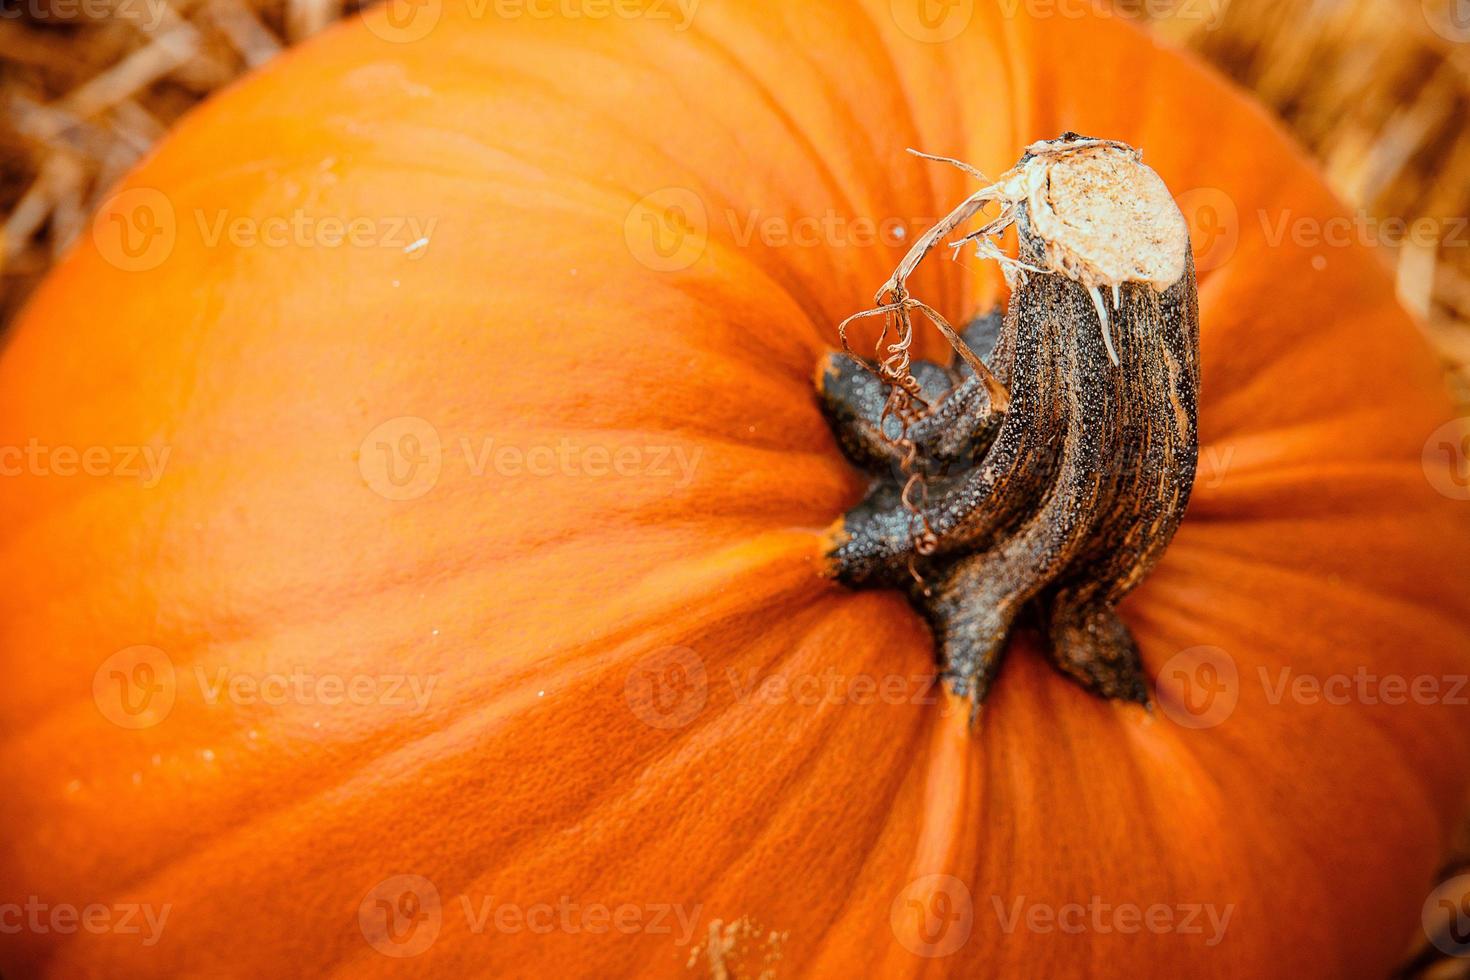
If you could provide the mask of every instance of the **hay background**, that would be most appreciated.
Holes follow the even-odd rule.
[[[113,183],[198,100],[358,7],[360,0],[170,0],[155,24],[141,0],[0,0],[0,302],[0,331],[56,257],[86,230],[89,214]],[[1336,191],[1352,206],[1377,219],[1432,219],[1446,236],[1470,213],[1470,24],[1465,0],[1107,0],[1120,15],[1147,19],[1158,33],[1197,51],[1276,111],[1323,167]],[[1470,231],[1436,248],[1409,244],[1385,251],[1396,269],[1400,298],[1418,316],[1430,341],[1443,355],[1449,382],[1464,405],[1470,402]],[[1403,975],[1470,978],[1470,960],[1431,962],[1426,957]],[[1469,832],[1447,861],[1446,874],[1470,867]]]

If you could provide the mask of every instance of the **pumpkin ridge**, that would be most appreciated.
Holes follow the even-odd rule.
[[[804,801],[795,789],[804,784],[810,785],[815,777],[810,767],[798,764],[786,783],[776,792],[776,806],[761,812],[764,817],[759,828],[748,832],[748,846],[734,863],[723,866],[719,879],[708,878],[694,891],[702,895],[718,895],[718,889],[707,887],[715,881],[739,881],[755,875],[743,873],[744,868],[760,869],[767,859],[756,855],[777,831],[776,822],[782,814],[798,812]],[[875,789],[870,801],[892,800],[900,790],[906,775],[906,767],[899,765],[876,767],[880,776],[886,772],[885,791]],[[826,933],[840,917],[848,900],[845,896],[811,935],[812,952],[809,958],[815,958]],[[808,762],[826,749],[821,739],[812,738],[803,762]],[[843,709],[840,705],[827,711],[827,731],[835,730],[843,719],[836,717]],[[922,738],[926,725],[910,725],[905,748]],[[869,821],[870,839],[881,835],[888,822],[885,818]],[[847,838],[848,846],[859,853],[863,852],[860,842]],[[860,867],[852,870],[848,881],[855,881],[862,876]],[[894,750],[895,759],[906,758],[902,747]],[[883,808],[875,803],[872,808],[880,813]],[[781,831],[789,833],[789,829],[782,826]],[[778,851],[773,845],[769,850]],[[847,894],[838,890],[837,895]]]
[[[369,757],[354,762],[348,771],[308,796],[279,800],[251,812],[248,818],[211,836],[217,843],[239,838],[242,832],[272,822],[292,823],[290,815],[334,795],[351,796],[347,789],[354,784],[384,778],[383,767],[393,768],[394,759],[405,760],[399,769],[408,777],[416,770],[411,761],[422,755],[423,742],[433,739],[458,744],[463,732],[486,732],[507,724],[527,709],[542,704],[532,688],[555,689],[558,677],[579,678],[586,676],[586,664],[597,664],[603,677],[625,672],[627,661],[638,655],[635,642],[617,663],[608,659],[609,652],[628,643],[611,634],[592,642],[580,641],[574,646],[586,648],[585,660],[568,660],[558,665],[559,674],[546,674],[527,669],[523,683],[496,689],[492,698],[465,705],[464,710],[442,720],[439,728],[428,733],[404,732],[409,737]],[[680,739],[654,747],[646,758],[654,760],[679,754],[683,742],[704,727],[721,719],[711,712],[701,724],[680,729]],[[788,601],[813,622],[822,619],[820,608],[810,607],[811,599],[804,578],[794,575]],[[148,886],[157,884],[157,874],[152,871],[117,881],[115,889],[128,897],[146,895]],[[740,618],[743,610],[734,607],[722,617],[708,618],[701,624],[712,630]],[[623,637],[636,639],[643,634],[646,623],[630,623],[618,631]],[[608,786],[606,793],[589,803],[584,813],[593,813],[604,799],[617,797],[619,786]],[[183,852],[207,860],[209,847]],[[636,781],[647,768],[644,764],[629,774]],[[753,569],[748,575],[752,581],[765,582]],[[595,689],[602,685],[590,679],[587,686]],[[495,720],[487,721],[486,714],[493,709]],[[162,865],[156,871],[170,870],[172,866]],[[829,593],[827,603],[839,597]],[[367,772],[371,764],[377,771]]]
[[[1440,625],[1444,634],[1465,636],[1464,648],[1470,652],[1470,628],[1427,599],[1389,593],[1382,584],[1369,585],[1351,577],[1351,566],[1345,564],[1343,568],[1332,572],[1333,579],[1328,585],[1321,582],[1320,570],[1306,570],[1255,555],[1232,550],[1219,545],[1206,545],[1192,538],[1180,539],[1173,565],[1160,564],[1160,584],[1149,595],[1150,606],[1169,606],[1168,596],[1175,595],[1173,580],[1186,578],[1182,564],[1188,560],[1209,565],[1212,572],[1221,563],[1234,564],[1280,577],[1301,587],[1326,592],[1324,598],[1343,592],[1352,593],[1356,606],[1368,609],[1398,610]],[[1470,667],[1470,654],[1463,658],[1465,667]],[[1218,579],[1231,580],[1231,576],[1221,573]],[[1194,610],[1195,616],[1209,610],[1203,608]]]
[[[680,757],[705,758],[716,748],[732,742],[732,728],[756,722],[759,717],[774,710],[774,706],[757,703],[746,705],[734,700],[707,722],[681,727],[667,749],[649,757],[630,775],[635,781],[659,786],[663,780],[656,775],[657,766],[668,765],[672,773],[690,768]],[[775,809],[766,809],[752,802],[749,812],[754,821],[746,821],[748,842],[742,854],[746,861],[757,862],[753,855],[783,813],[793,810],[798,801],[792,787],[811,784],[813,769],[805,764],[787,767],[783,783],[767,791],[780,801]],[[826,711],[808,713],[803,722],[829,730],[851,721],[844,705],[826,705]],[[807,638],[829,620],[827,611],[812,606],[791,622],[799,627],[795,636]],[[781,674],[781,665],[800,655],[806,640],[801,639],[792,650],[777,650],[766,676]],[[803,747],[806,762],[826,751],[827,739],[790,740]],[[554,832],[549,828],[539,839],[526,841],[526,846],[543,846],[549,854],[557,849]],[[739,864],[721,863],[722,870],[710,869],[724,881],[740,879]],[[702,896],[705,909],[711,909],[720,890],[691,885],[693,893]],[[606,809],[598,798],[579,812],[577,826]],[[894,786],[902,782],[909,767],[898,765],[889,767]],[[926,725],[918,721],[908,726],[916,738],[922,733]],[[883,811],[876,798],[867,799],[867,805],[875,814]],[[895,761],[906,757],[900,746],[890,749]],[[743,723],[732,718],[733,713],[742,709],[749,718]],[[820,660],[821,647],[813,646],[807,653]],[[649,797],[644,805],[655,808],[658,800]],[[826,602],[845,600],[833,592]],[[605,816],[605,820],[627,818],[627,814]],[[882,655],[871,655],[873,664],[881,663]],[[886,820],[873,821],[882,827]],[[763,830],[752,829],[757,822]],[[704,741],[703,749],[694,743]]]
[[[854,214],[861,213],[845,184],[840,180],[825,157],[807,135],[769,85],[730,47],[714,35],[702,30],[697,22],[692,24],[686,36],[702,42],[718,55],[721,62],[730,68],[736,76],[745,80],[750,90],[785,132],[793,145],[797,146],[814,167],[823,185],[832,192],[839,206]]]

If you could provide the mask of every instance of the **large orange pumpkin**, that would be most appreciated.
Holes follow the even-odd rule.
[[[0,970],[9,976],[528,975],[902,975],[1383,976],[1411,935],[1465,782],[1466,710],[1451,688],[1470,666],[1468,506],[1434,489],[1420,459],[1427,438],[1455,415],[1377,257],[1362,246],[1307,245],[1289,230],[1342,215],[1320,178],[1269,119],[1205,70],[1124,23],[1046,6],[960,2],[922,19],[906,0],[704,0],[686,24],[671,3],[547,18],[515,5],[399,5],[328,33],[197,112],[126,182],[16,325],[0,363],[0,446],[22,448],[0,488]],[[929,633],[896,593],[847,591],[822,576],[822,532],[862,491],[819,415],[810,379],[841,318],[865,306],[906,245],[852,222],[935,219],[972,189],[964,174],[903,155],[909,145],[1002,171],[1027,143],[1068,129],[1130,141],[1195,212],[1201,283],[1201,471],[1183,528],[1155,574],[1121,607],[1157,683],[1157,711],[1095,699],[1048,668],[1028,633],[1017,636],[978,727],[926,683],[935,670]],[[929,262],[915,288],[956,321],[989,307],[1000,287],[973,263]],[[1281,685],[1367,676],[1436,681],[1439,694],[1399,699],[1354,679],[1345,700]],[[1210,681],[1222,707],[1188,715],[1189,681]],[[367,219],[346,245],[320,218]]]

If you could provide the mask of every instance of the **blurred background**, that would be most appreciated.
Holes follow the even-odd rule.
[[[1373,229],[1395,273],[1401,300],[1417,317],[1444,362],[1450,385],[1463,404],[1470,406],[1470,83],[1470,0],[1098,0],[1115,15],[1136,20],[1174,43],[1194,50],[1274,110],[1321,165],[1338,193]],[[194,104],[241,75],[359,8],[359,0],[0,0],[0,332],[52,262],[86,229],[90,214],[110,186]],[[1419,936],[1408,941],[1403,977],[1470,977],[1470,959],[1448,959]],[[1455,894],[1439,919],[1426,907],[1425,930],[1451,929],[1470,921],[1470,895]],[[1470,870],[1470,834],[1462,833],[1462,846],[1446,857],[1446,879]]]

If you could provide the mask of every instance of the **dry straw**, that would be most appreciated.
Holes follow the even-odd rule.
[[[1461,402],[1470,405],[1470,139],[1470,7],[1462,0],[1174,0],[1165,5],[1118,0],[1122,7],[1153,9],[1157,31],[1196,50],[1275,110],[1322,165],[1339,196],[1378,222],[1396,219],[1434,229],[1436,245],[1415,234],[1391,250],[1402,303],[1416,313],[1445,359]]]

